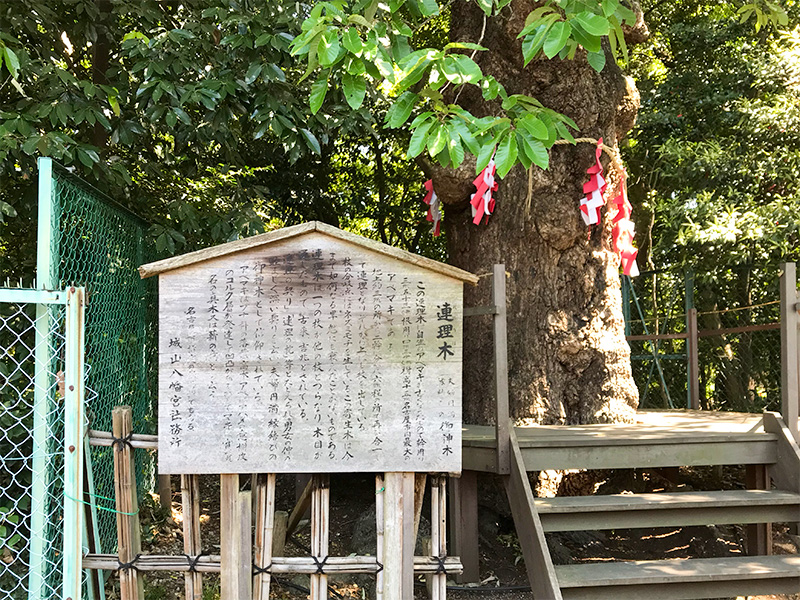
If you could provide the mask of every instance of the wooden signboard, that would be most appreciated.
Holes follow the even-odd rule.
[[[141,267],[143,277],[159,273],[159,472],[164,473],[338,472],[389,471],[458,472],[461,468],[462,290],[464,281],[476,282],[474,275],[319,223],[308,223]]]

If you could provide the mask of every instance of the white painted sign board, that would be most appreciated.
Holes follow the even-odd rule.
[[[439,272],[426,267],[434,262],[319,224],[304,224],[295,235],[273,235],[264,243],[233,242],[243,248],[214,256],[202,250],[194,260],[171,259],[177,266],[159,271],[159,471],[165,473],[337,472],[388,471],[460,472],[461,466],[462,283],[475,277],[442,264]],[[465,275],[457,279],[443,268]]]

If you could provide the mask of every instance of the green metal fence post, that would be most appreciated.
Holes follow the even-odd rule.
[[[83,493],[84,439],[85,422],[84,405],[84,288],[69,288],[67,295],[65,362],[64,441],[64,471],[63,570],[62,600],[80,600],[82,589],[83,520],[85,512],[82,502]]]
[[[35,360],[32,450],[31,530],[29,563],[28,596],[30,600],[45,600],[47,593],[45,583],[45,554],[47,550],[47,542],[45,538],[46,516],[46,494],[51,480],[47,462],[48,407],[50,400],[51,377],[50,368],[52,358],[49,334],[51,317],[48,305],[38,303],[36,313],[35,336]],[[53,289],[57,287],[53,280],[51,247],[53,242],[53,192],[52,161],[48,158],[40,158],[38,162],[39,172],[38,190],[37,287],[41,289]]]

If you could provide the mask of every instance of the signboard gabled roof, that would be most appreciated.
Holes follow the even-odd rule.
[[[477,276],[464,270],[430,259],[354,234],[342,230],[321,222],[313,221],[308,223],[287,227],[262,234],[143,265],[139,269],[140,277],[145,278],[175,270],[187,266],[287,239],[301,236],[313,232],[318,232],[349,243],[355,244],[377,253],[456,279],[474,284],[478,282]]]

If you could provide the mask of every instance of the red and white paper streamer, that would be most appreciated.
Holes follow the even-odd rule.
[[[636,259],[638,251],[632,244],[635,233],[634,224],[630,219],[632,207],[627,197],[626,182],[626,173],[623,168],[620,184],[620,193],[614,200],[617,212],[613,220],[612,237],[614,248],[620,256],[621,265],[624,275],[634,277],[639,275]]]
[[[488,164],[473,182],[476,187],[476,191],[471,197],[472,215],[474,224],[479,225],[481,221],[485,217],[484,224],[488,223],[488,218],[494,210],[495,206],[495,200],[492,193],[498,189],[498,182],[495,180],[496,166],[493,155]]]
[[[431,180],[426,181],[424,185],[427,191],[424,201],[428,206],[426,220],[433,223],[432,234],[435,237],[439,236],[441,232],[441,218],[440,201],[433,188],[432,178]]]
[[[600,224],[601,219],[601,210],[605,203],[603,198],[603,194],[606,190],[607,184],[603,175],[603,168],[600,159],[602,152],[602,137],[597,143],[595,164],[586,171],[590,176],[590,180],[583,187],[584,196],[580,201],[580,209],[582,218],[587,226]]]

